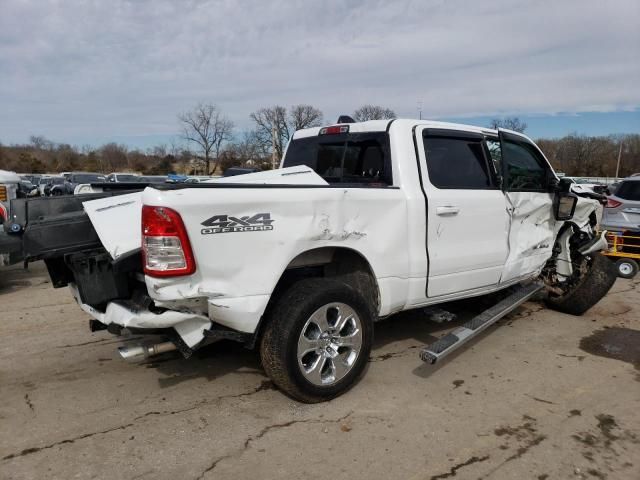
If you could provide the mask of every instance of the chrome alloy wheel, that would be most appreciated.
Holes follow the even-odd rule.
[[[297,353],[298,364],[304,377],[313,384],[319,386],[326,386],[334,384],[346,376],[354,365],[362,346],[362,328],[361,321],[354,309],[343,303],[329,303],[316,310],[305,323],[298,340]]]

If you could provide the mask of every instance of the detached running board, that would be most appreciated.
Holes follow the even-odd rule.
[[[451,353],[464,344],[475,337],[526,301],[543,288],[543,284],[539,283],[532,283],[527,285],[518,287],[513,293],[493,306],[483,312],[468,322],[431,344],[424,347],[420,352],[420,359],[429,364],[434,364]]]

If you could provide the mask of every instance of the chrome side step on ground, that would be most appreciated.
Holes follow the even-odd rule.
[[[420,359],[429,364],[434,364],[451,353],[512,311],[542,289],[543,283],[532,283],[527,285],[518,287],[514,292],[504,299],[475,317],[471,320],[433,343],[422,348],[420,352]]]

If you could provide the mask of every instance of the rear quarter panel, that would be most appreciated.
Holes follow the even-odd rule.
[[[143,195],[143,204],[170,207],[180,214],[185,224],[194,254],[197,267],[195,274],[185,277],[162,279],[146,277],[150,295],[160,301],[174,301],[180,298],[208,297],[210,302],[220,303],[221,299],[270,295],[288,264],[299,254],[312,249],[329,246],[344,247],[358,251],[368,260],[376,277],[406,277],[409,267],[406,200],[401,190],[396,188],[266,188],[259,187],[237,188],[186,189],[165,191],[146,189]],[[202,223],[216,215],[225,215],[241,218],[258,214],[269,214],[274,229],[266,231],[211,233]]]

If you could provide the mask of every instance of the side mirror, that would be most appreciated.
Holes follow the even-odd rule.
[[[558,192],[555,197],[554,202],[554,211],[555,219],[561,221],[572,220],[576,207],[578,199],[577,195],[567,192]]]
[[[573,182],[569,178],[563,177],[558,180],[557,182],[557,189],[561,192],[567,192],[567,193],[571,191],[571,186]]]
[[[552,192],[556,192],[559,188],[561,184],[561,179],[560,181],[553,175],[549,175],[547,179],[547,185],[548,191]]]

